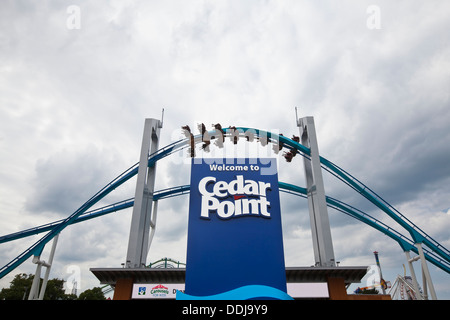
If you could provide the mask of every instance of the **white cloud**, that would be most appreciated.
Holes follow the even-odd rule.
[[[366,25],[368,1],[254,1],[243,3],[226,1],[106,2],[80,1],[80,30],[66,28],[67,5],[49,2],[5,1],[0,4],[0,196],[1,234],[7,234],[23,228],[48,222],[78,206],[94,192],[137,161],[145,117],[160,118],[161,108],[166,107],[161,147],[171,143],[182,125],[200,122],[278,130],[288,136],[298,133],[294,117],[294,107],[299,106],[300,116],[314,115],[322,155],[343,167],[372,188],[444,245],[450,246],[446,232],[449,188],[448,154],[450,46],[447,38],[449,6],[445,1],[377,1],[381,14],[381,30],[369,30]],[[124,261],[130,214],[118,213],[100,219],[105,223],[87,222],[70,228],[62,234],[56,257],[62,267],[75,262],[83,266],[83,274],[93,286],[96,280],[89,274],[88,267],[117,266]],[[371,263],[373,250],[384,252],[383,265],[401,268],[398,245],[330,209],[337,259],[349,264]],[[283,195],[286,256],[290,264],[309,264],[304,257],[313,257],[307,233],[309,226],[306,200]],[[186,198],[161,201],[153,258],[173,254],[173,259],[183,259],[185,216],[176,210],[186,204]],[[168,158],[158,164],[158,189],[187,183],[189,175],[186,166]],[[381,213],[326,175],[326,189],[331,195],[359,206],[380,218]],[[280,180],[304,186],[302,160],[286,165],[280,156]],[[133,179],[105,200],[116,201],[133,194]],[[2,255],[2,264],[22,251],[25,246],[8,244],[8,254]],[[118,250],[110,250],[102,239],[113,234],[110,241]],[[27,261],[20,270],[33,270],[35,266]],[[449,280],[438,270],[433,274],[444,282]],[[83,249],[85,241],[92,245]]]

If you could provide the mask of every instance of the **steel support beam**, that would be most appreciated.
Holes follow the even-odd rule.
[[[33,262],[37,265],[35,274],[31,289],[29,295],[28,300],[43,300],[51,268],[58,240],[59,234],[53,238],[53,242],[51,250],[49,255],[48,262],[40,260],[40,256],[33,256]],[[42,266],[46,268],[46,272],[42,284],[41,288],[39,290],[40,282],[41,270]]]
[[[304,165],[307,187],[307,194],[310,217],[313,245],[315,260],[315,265],[323,267],[336,267],[328,213],[323,180],[320,162],[318,145],[313,117],[306,117],[297,120],[297,124],[300,131],[301,144],[310,149],[310,160],[304,158]]]
[[[407,260],[411,276],[416,297],[417,300],[423,300],[422,294],[420,292],[418,284],[416,275],[414,269],[413,265],[412,263],[417,260],[418,260],[419,257],[413,258],[411,259],[409,251],[405,251],[406,259]]]
[[[427,292],[427,285],[430,290],[430,295],[431,293],[432,300],[437,300],[437,298],[433,283],[429,271],[421,243],[417,243],[415,244],[418,250],[419,256],[421,261],[422,269],[422,275],[424,284],[423,287],[424,293],[424,297],[426,296]]]
[[[145,266],[146,262],[149,245],[149,234],[151,222],[152,208],[156,171],[156,164],[150,167],[148,165],[148,157],[159,149],[160,131],[162,127],[162,122],[155,119],[145,119],[145,123],[137,178],[134,203],[130,231],[126,262],[125,266],[128,268],[140,268]]]

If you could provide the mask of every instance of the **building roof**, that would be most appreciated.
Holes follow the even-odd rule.
[[[91,268],[90,271],[99,279],[100,283],[105,284],[114,285],[118,279],[133,278],[134,283],[185,283],[185,268],[97,268]],[[364,266],[357,266],[347,267],[286,267],[286,278],[288,283],[301,282],[326,282],[328,278],[343,278],[346,284],[359,283],[367,272],[368,267]]]

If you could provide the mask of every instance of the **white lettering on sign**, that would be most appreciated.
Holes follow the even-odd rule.
[[[267,199],[267,190],[270,190],[272,184],[264,182],[251,180],[244,180],[243,175],[238,175],[235,180],[230,182],[222,181],[216,181],[216,177],[209,176],[205,177],[199,182],[198,189],[202,196],[201,203],[201,217],[209,220],[210,213],[215,211],[220,218],[225,219],[247,215],[263,216],[270,219],[270,203]],[[212,185],[212,191],[208,191],[207,188],[211,183]],[[232,200],[223,200],[231,196]]]
[[[211,164],[213,165],[210,165],[210,171],[255,171],[259,171],[260,167],[256,165],[249,165],[251,166],[245,165],[227,165],[223,164],[219,165],[215,164]]]

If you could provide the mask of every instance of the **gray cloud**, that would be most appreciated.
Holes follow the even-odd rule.
[[[115,152],[99,150],[92,146],[85,149],[80,149],[75,152],[71,150],[65,150],[51,156],[47,159],[38,161],[36,165],[36,175],[33,181],[33,191],[29,196],[26,205],[26,209],[35,214],[46,213],[44,212],[55,213],[61,216],[67,216],[72,213],[105,185],[112,176],[110,169],[114,163],[121,163],[121,161],[117,161],[118,157]]]
[[[322,155],[349,171],[448,247],[449,241],[445,226],[449,225],[448,207],[450,120],[448,113],[449,101],[450,51],[448,36],[450,7],[445,1],[377,1],[381,11],[381,30],[371,30],[366,27],[368,1],[282,1],[254,1],[238,4],[227,1],[189,1],[116,3],[80,1],[81,30],[70,30],[66,27],[67,5],[53,2],[2,1],[0,11],[0,193],[1,234],[17,231],[19,225],[37,225],[69,214],[103,186],[138,159],[144,117],[160,117],[161,108],[167,108],[160,147],[171,143],[175,132],[184,124],[194,125],[198,122],[276,129],[288,136],[298,133],[294,117],[294,107],[299,106],[300,116],[314,115]],[[117,266],[125,254],[130,214],[120,213],[102,220],[103,231],[84,224],[67,233],[59,248],[61,266],[73,259],[87,270],[97,264]],[[372,250],[384,251],[384,265],[401,270],[401,251],[385,237],[330,209],[336,255],[346,263],[372,263]],[[308,264],[312,258],[306,200],[282,195],[286,253],[291,264]],[[161,200],[154,255],[183,255],[187,199]],[[158,189],[189,183],[189,173],[186,167],[169,158],[158,164]],[[327,192],[380,218],[385,218],[361,197],[325,174]],[[304,186],[303,165],[299,158],[290,164],[280,163],[280,180]],[[133,195],[134,180],[104,200],[112,202]],[[119,250],[109,250],[103,241],[109,232],[114,234],[112,242]],[[435,276],[446,281],[441,271],[433,271]],[[89,249],[80,250],[85,242],[91,243]],[[441,288],[442,296],[450,294]]]

